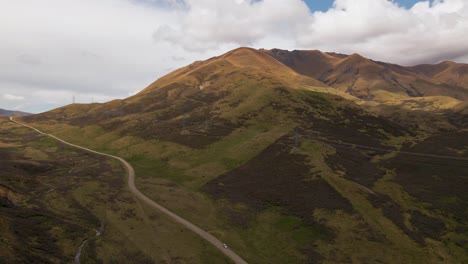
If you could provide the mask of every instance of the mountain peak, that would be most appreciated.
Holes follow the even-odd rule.
[[[370,61],[370,60],[357,53],[354,53],[350,55],[343,60],[345,60],[349,62],[360,63],[358,62]]]
[[[229,51],[222,56],[224,57],[229,55],[238,54],[243,54],[251,52],[259,52],[258,50],[250,47],[241,47],[234,49],[230,51]]]

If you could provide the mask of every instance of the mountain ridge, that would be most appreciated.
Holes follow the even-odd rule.
[[[317,79],[328,85],[365,100],[371,100],[375,98],[373,91],[382,90],[403,95],[407,97],[442,96],[448,96],[461,101],[468,99],[468,90],[466,81],[468,77],[467,64],[452,63],[443,71],[435,69],[441,64],[431,65],[423,65],[408,67],[382,62],[375,61],[365,58],[359,54],[345,55],[334,57],[320,51],[304,51],[298,50],[290,51],[275,49],[270,50],[262,50],[298,72]],[[454,71],[457,71],[458,75],[450,74]],[[310,54],[316,55],[310,60]],[[313,60],[319,56],[321,60]],[[434,70],[434,74],[427,74]],[[457,86],[462,84],[464,87]]]

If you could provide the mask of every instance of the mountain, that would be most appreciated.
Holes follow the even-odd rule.
[[[467,261],[468,216],[467,173],[466,88],[461,74],[449,83],[443,69],[429,70],[429,66],[404,67],[370,60],[356,54],[348,55],[310,51],[257,50],[249,48],[239,48],[222,55],[188,65],[157,80],[139,93],[131,97],[102,104],[73,104],[44,113],[20,118],[43,130],[77,144],[126,158],[136,169],[136,185],[146,195],[218,237],[250,263],[342,263],[346,262],[415,263],[455,263]],[[194,257],[170,256],[181,262],[207,262],[210,258],[205,255],[204,261],[188,246],[183,248]],[[101,252],[107,246],[118,252],[118,244],[105,244],[104,236],[102,242],[94,244],[94,252]],[[142,224],[159,227],[161,218],[152,214]],[[97,212],[95,216],[106,226],[112,216]],[[132,237],[138,250],[147,255],[146,244]],[[164,253],[165,242],[155,240],[154,248]],[[162,253],[156,262],[169,260]]]
[[[447,62],[436,65],[421,65],[413,67],[407,67],[370,60],[357,54],[347,55],[331,53],[325,53],[318,51],[289,51],[274,49],[264,51],[297,72],[321,81],[328,85],[365,100],[373,100],[385,103],[388,97],[393,97],[397,96],[401,98],[415,97],[444,96],[453,98],[462,101],[468,100],[468,65]]]
[[[468,86],[468,64],[463,64],[446,61],[435,65],[431,65],[427,64],[411,67],[412,70],[429,78],[440,84],[450,85],[466,89]]]
[[[0,109],[0,116],[24,116],[31,115],[33,114],[29,113],[19,111],[15,111]]]

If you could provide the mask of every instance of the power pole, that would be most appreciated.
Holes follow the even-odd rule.
[[[75,104],[75,96],[73,94],[72,99],[72,103]]]

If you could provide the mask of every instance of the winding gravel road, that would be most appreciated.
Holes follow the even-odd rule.
[[[14,120],[14,117],[10,117],[11,121],[23,126],[30,128],[41,134],[55,139],[63,143],[73,147],[87,151],[92,153],[109,157],[119,160],[125,167],[128,173],[128,185],[131,192],[144,202],[150,206],[164,213],[170,217],[177,222],[181,224],[190,230],[194,232],[217,248],[228,257],[235,263],[240,264],[246,264],[247,262],[229,248],[225,248],[223,243],[214,236],[188,221],[172,212],[166,208],[153,201],[138,190],[135,185],[135,174],[134,169],[127,161],[120,157],[104,153],[99,152],[80,146],[70,143],[55,136],[50,134],[45,133],[31,126],[18,121]]]

